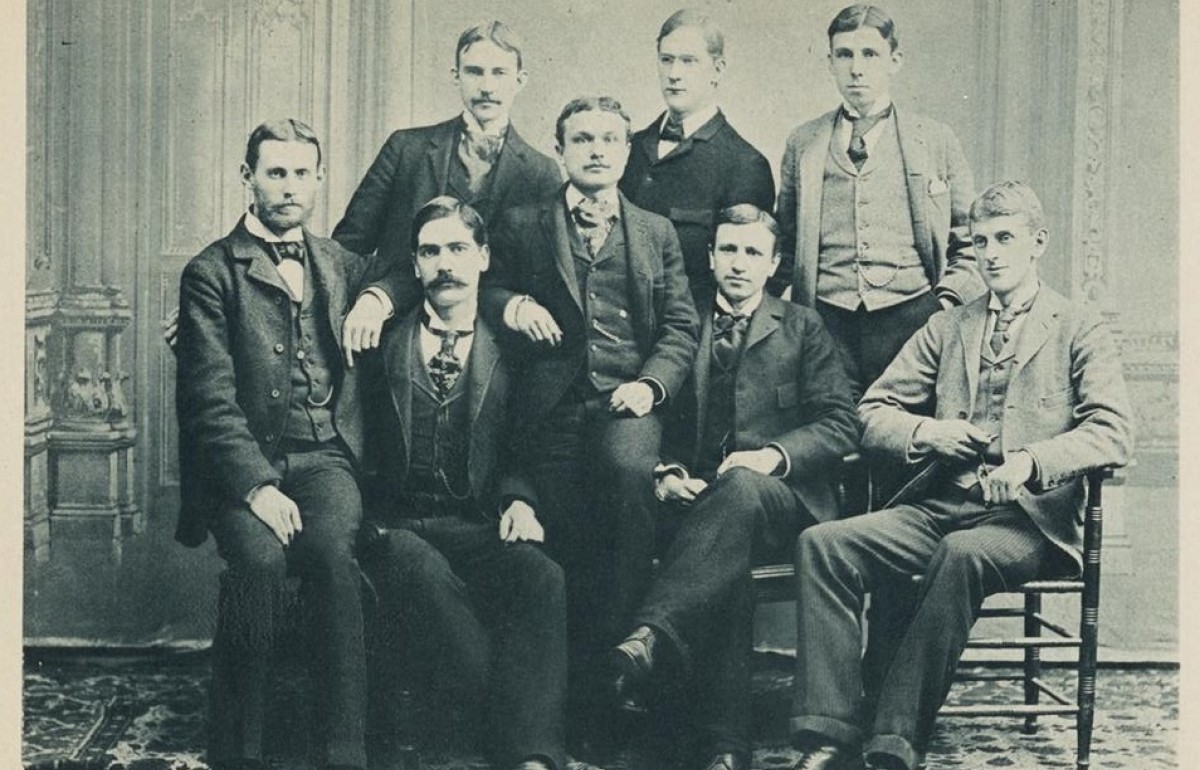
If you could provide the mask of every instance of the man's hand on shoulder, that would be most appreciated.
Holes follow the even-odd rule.
[[[343,323],[342,336],[342,344],[347,368],[353,368],[353,355],[375,348],[379,345],[383,323],[391,316],[392,310],[375,291],[364,291],[360,295]]]
[[[654,389],[649,383],[642,381],[626,382],[618,387],[611,394],[609,407],[611,412],[632,414],[635,418],[647,415],[653,409],[655,401],[655,394]]]
[[[736,467],[743,467],[764,475],[773,475],[785,460],[781,452],[773,447],[765,447],[757,450],[736,451],[728,455],[717,469],[717,476],[722,475]]]
[[[513,543],[524,541],[542,543],[545,539],[543,527],[537,519],[534,510],[526,501],[517,499],[512,501],[502,513],[499,524],[499,535],[501,540],[507,543]]]
[[[524,295],[513,299],[505,309],[504,322],[511,329],[524,335],[533,342],[546,342],[555,347],[562,341],[562,331],[549,311],[531,297]]]
[[[300,512],[295,502],[272,484],[265,484],[252,490],[247,499],[250,511],[268,527],[283,545],[288,545],[302,529]]]
[[[1033,476],[1035,467],[1032,455],[1026,451],[1019,451],[1009,455],[1003,464],[990,472],[980,482],[985,503],[996,504],[1004,504],[1016,501],[1020,490]]]
[[[961,460],[969,460],[979,455],[990,443],[993,437],[985,431],[962,419],[949,420],[937,419],[930,419],[921,423],[913,435],[913,450],[923,454],[931,451],[940,456]]]

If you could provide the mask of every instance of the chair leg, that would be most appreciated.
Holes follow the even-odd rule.
[[[1032,646],[1025,649],[1023,687],[1024,685],[1024,701],[1026,705],[1038,705],[1040,692],[1036,682],[1041,676],[1041,648]],[[1040,593],[1029,593],[1025,597],[1024,632],[1026,637],[1041,637],[1041,625],[1037,617],[1042,611],[1042,597]],[[1036,734],[1038,729],[1037,715],[1027,715],[1024,720],[1023,733],[1027,735]]]

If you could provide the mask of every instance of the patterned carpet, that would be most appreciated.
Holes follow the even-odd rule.
[[[190,653],[137,658],[48,656],[41,660],[27,659],[25,671],[25,720],[23,754],[26,768],[41,770],[200,770],[207,767],[203,760],[204,726],[208,664],[204,654]],[[1170,669],[1104,669],[1100,673],[1092,765],[1096,770],[1175,768],[1178,721],[1178,671]],[[1073,768],[1075,744],[1072,720],[1046,716],[1037,735],[1022,736],[1018,720],[995,718],[940,720],[927,761],[928,769],[991,770],[998,768]],[[797,756],[786,746],[786,726],[791,679],[788,660],[761,654],[755,677],[755,723],[758,728],[754,770],[789,769]],[[304,721],[303,716],[303,677],[278,678],[273,696],[279,720],[270,733],[271,768],[310,770]],[[420,750],[420,767],[430,770],[474,770],[488,767],[478,756],[433,739]],[[956,689],[965,702],[991,702],[1016,692],[1007,684],[977,683]],[[633,770],[659,770],[672,765],[648,749],[637,754]],[[1070,673],[1053,669],[1047,677],[1060,686],[1069,685]]]

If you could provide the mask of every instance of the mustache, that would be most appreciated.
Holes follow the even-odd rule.
[[[445,287],[460,287],[464,288],[468,286],[468,283],[448,273],[439,272],[438,276],[428,284],[428,288],[435,289]]]

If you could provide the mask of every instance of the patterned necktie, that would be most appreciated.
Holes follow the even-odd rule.
[[[730,314],[718,309],[713,322],[713,353],[718,362],[724,369],[729,370],[733,367],[745,337],[749,322],[749,316],[737,315]]]
[[[673,116],[669,115],[660,130],[660,141],[680,143],[684,140],[683,125],[681,120]]]
[[[473,196],[478,195],[488,174],[498,159],[504,140],[504,134],[485,134],[472,132],[469,128],[464,127],[458,146],[458,156],[467,172],[469,192]]]
[[[440,397],[444,398],[451,392],[463,370],[462,362],[456,353],[455,349],[457,341],[461,338],[471,334],[471,331],[459,331],[430,328],[427,324],[426,329],[440,338],[440,350],[428,361],[428,370],[432,381],[438,389]]]
[[[293,260],[304,264],[307,252],[305,244],[301,242],[287,241],[289,242],[273,242],[270,244],[272,257],[275,264],[279,265],[285,260]]]
[[[609,202],[584,198],[572,210],[573,218],[580,234],[585,240],[589,254],[594,258],[604,243],[617,219],[613,205]]]
[[[1006,307],[999,311],[989,343],[993,354],[997,356],[1003,351],[1010,338],[1009,329],[1017,317],[1028,311],[1032,304],[1032,300],[1017,307]]]
[[[866,117],[856,116],[843,109],[843,117],[852,123],[851,137],[847,153],[857,170],[861,170],[867,159],[868,155],[864,137],[876,124],[890,116],[892,109],[890,105],[880,112]]]

